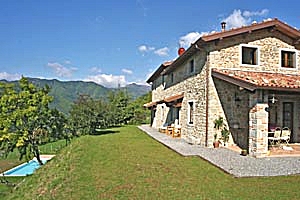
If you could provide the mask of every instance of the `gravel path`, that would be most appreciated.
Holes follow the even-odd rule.
[[[202,147],[198,145],[193,145],[189,144],[181,138],[173,138],[164,134],[158,132],[156,129],[152,128],[148,125],[139,126],[139,128],[153,138],[158,141],[184,156],[199,156],[204,159],[228,173],[236,177],[246,177],[269,176],[280,176],[285,175],[300,174],[300,157],[277,157],[255,158],[247,156],[242,156],[237,152],[224,148],[208,148]]]

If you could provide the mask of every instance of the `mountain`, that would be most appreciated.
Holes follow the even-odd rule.
[[[35,78],[28,78],[28,80],[37,86],[42,87],[46,85],[50,86],[51,90],[49,94],[54,97],[53,102],[49,105],[53,108],[56,108],[62,112],[67,114],[71,108],[71,104],[76,100],[79,94],[90,95],[93,99],[105,98],[110,91],[116,91],[116,88],[107,88],[101,85],[97,84],[93,82],[73,81],[60,81],[55,79],[51,80]],[[134,83],[118,89],[123,89],[127,91],[134,99],[145,94],[150,91],[150,86],[140,85]],[[2,82],[8,82],[3,80],[2,80]],[[17,82],[16,80],[12,82]]]
[[[139,85],[135,83],[134,83],[127,85],[126,87],[122,87],[122,88],[126,89],[129,94],[135,99],[138,97],[139,97],[147,93],[151,90],[150,86],[143,85]]]

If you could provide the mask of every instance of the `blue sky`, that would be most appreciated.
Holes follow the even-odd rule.
[[[280,0],[274,1],[248,0],[212,0],[208,1],[192,0],[183,1],[179,0],[168,1],[156,0],[111,0],[107,1],[99,0],[53,0],[49,1],[27,0],[0,0],[0,79],[15,80],[22,76],[52,79],[93,81],[108,87],[115,87],[119,84],[124,85],[134,82],[144,84],[149,76],[162,62],[172,60],[177,57],[177,50],[179,46],[187,47],[203,34],[215,31],[220,31],[220,22],[226,21],[228,28],[251,24],[252,20],[259,22],[265,19],[276,17],[294,27],[300,29],[300,0]]]

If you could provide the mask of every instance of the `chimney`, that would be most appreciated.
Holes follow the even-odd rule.
[[[226,22],[221,22],[221,27],[223,33],[226,29]]]
[[[181,56],[185,51],[186,50],[182,47],[181,46],[178,50],[178,55]]]

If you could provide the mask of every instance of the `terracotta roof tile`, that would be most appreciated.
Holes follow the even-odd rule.
[[[156,78],[160,76],[161,72],[162,72],[174,62],[172,61],[167,61],[165,62],[159,66],[159,68],[151,75],[147,81],[147,83],[149,83],[153,82]]]
[[[263,88],[278,89],[282,88],[283,89],[300,89],[300,75],[292,74],[273,73],[269,72],[264,72],[246,71],[238,70],[218,69],[213,69],[213,76],[215,73],[215,76],[219,75],[218,77],[224,76],[225,78],[226,76],[236,81],[240,81],[240,82],[248,84],[258,88]]]
[[[166,102],[170,102],[174,101],[178,99],[180,99],[184,97],[184,94],[185,93],[181,92],[180,93],[170,96],[164,98],[165,103]]]

